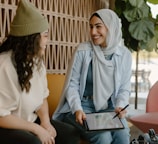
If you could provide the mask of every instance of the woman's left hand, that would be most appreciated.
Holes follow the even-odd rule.
[[[116,113],[119,113],[118,117],[120,118],[124,118],[126,116],[127,110],[126,109],[122,111],[121,112],[122,108],[120,107],[116,107],[115,110]]]
[[[55,138],[57,134],[55,129],[50,122],[48,123],[41,123],[40,125],[44,128],[51,134],[53,138]]]

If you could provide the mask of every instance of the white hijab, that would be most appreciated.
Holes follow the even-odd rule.
[[[93,59],[93,92],[94,104],[97,111],[102,109],[106,109],[108,107],[108,103],[107,102],[109,98],[114,90],[114,69],[115,65],[112,62],[105,59],[105,56],[112,55],[116,50],[118,45],[120,45],[122,41],[121,21],[117,15],[116,16],[115,12],[109,9],[101,9],[95,12],[96,13],[100,16],[100,17],[105,25],[107,27],[108,31],[106,38],[106,44],[107,44],[106,48],[102,48],[99,46],[94,45],[92,41],[92,46],[94,50]]]

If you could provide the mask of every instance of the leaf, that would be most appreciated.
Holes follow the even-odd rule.
[[[132,37],[136,39],[136,40],[140,40],[141,41],[146,42],[151,39],[154,35],[154,23],[148,19],[146,19],[148,18],[144,19],[130,23],[129,27],[129,31]]]
[[[155,18],[152,18],[151,10],[149,6],[148,4],[147,6],[147,1],[158,3],[158,0],[116,0],[115,10],[118,14],[121,19],[122,23],[122,29],[124,41],[126,46],[131,49],[135,51],[138,51],[142,49],[146,49],[148,51],[152,51],[153,48],[154,50],[155,44],[157,44],[155,50],[156,52],[156,49],[158,53],[158,14],[155,20]],[[155,34],[154,32],[155,30]]]
[[[156,49],[157,45],[157,42],[156,37],[154,37],[147,43],[146,47],[146,50],[149,51],[154,51],[152,50]]]
[[[153,4],[158,4],[158,0],[146,0],[149,2]]]
[[[140,8],[136,7],[132,8],[134,7],[128,7],[123,13],[126,19],[130,22],[132,22],[143,18],[148,17],[150,11],[150,7],[146,4],[143,4]]]
[[[129,0],[129,3],[134,7],[139,7],[137,8],[143,7],[141,6],[145,3],[144,0]]]
[[[157,42],[156,37],[153,37],[153,38],[146,43],[145,44],[142,40],[139,44],[139,47],[142,49],[144,49],[148,51],[149,52],[150,52],[157,48]]]

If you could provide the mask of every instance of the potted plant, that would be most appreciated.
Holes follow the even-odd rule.
[[[136,51],[136,59],[135,78],[135,109],[137,109],[138,89],[138,74],[137,76],[138,71],[139,51],[144,49],[148,51],[150,51],[157,50],[158,36],[158,15],[157,18],[153,18],[152,15],[150,7],[147,4],[147,0],[117,0],[115,2],[115,8],[114,10],[118,15],[121,19],[122,23],[122,27],[124,42],[127,47],[132,51]],[[158,2],[157,0],[148,0],[150,2],[157,4]]]

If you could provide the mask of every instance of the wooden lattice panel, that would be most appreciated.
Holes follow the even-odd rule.
[[[68,65],[68,62],[71,57],[72,54],[78,43],[89,40],[89,25],[88,20],[91,13],[96,10],[102,8],[108,8],[109,6],[109,0],[29,0],[34,4],[38,7],[38,8],[48,19],[50,25],[49,34],[49,40],[46,51],[45,56],[45,64],[49,73],[65,73],[67,69]],[[19,0],[0,0],[0,43],[4,39],[9,32],[10,30],[10,24],[15,14],[16,8]]]

